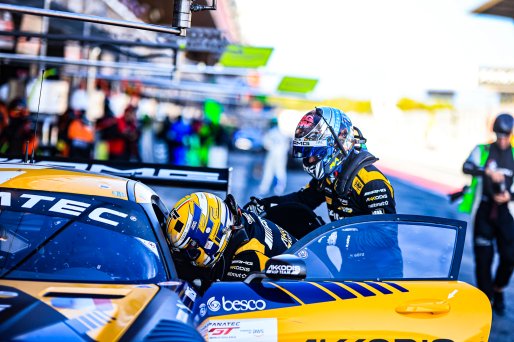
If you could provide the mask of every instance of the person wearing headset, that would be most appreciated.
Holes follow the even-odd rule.
[[[491,300],[493,311],[502,317],[506,310],[504,295],[504,290],[508,285],[514,270],[514,219],[509,207],[514,197],[513,185],[514,179],[514,148],[511,142],[514,119],[509,113],[502,113],[495,118],[492,129],[497,138],[493,143],[476,145],[463,165],[463,172],[472,176],[472,182],[465,192],[459,207],[459,212],[472,213],[474,217],[473,246],[475,261],[475,274],[477,285]],[[499,256],[499,261],[493,274],[492,270],[495,253],[495,246]]]

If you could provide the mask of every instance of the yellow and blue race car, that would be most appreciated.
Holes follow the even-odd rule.
[[[487,341],[491,325],[491,308],[487,297],[475,287],[458,280],[466,227],[465,222],[439,218],[403,215],[380,215],[346,219],[325,225],[309,233],[282,255],[270,259],[262,272],[253,274],[242,282],[216,282],[200,292],[194,282],[181,279],[181,264],[171,252],[163,230],[169,212],[167,208],[189,188],[199,188],[222,192],[228,192],[228,169],[164,168],[155,164],[127,165],[102,162],[78,163],[57,160],[26,163],[6,159],[0,166],[0,337],[2,341],[63,340],[237,341]],[[155,188],[166,185],[167,190],[158,194]]]

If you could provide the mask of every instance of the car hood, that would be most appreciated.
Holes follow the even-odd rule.
[[[11,281],[1,280],[0,286],[0,336],[7,340],[17,339],[26,340],[42,339],[65,340],[77,340],[87,338],[110,341],[119,339],[138,317],[159,290],[159,286],[150,284],[138,285],[79,284],[24,281]]]

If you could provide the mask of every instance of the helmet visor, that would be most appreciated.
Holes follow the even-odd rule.
[[[307,158],[313,156],[319,157],[321,159],[327,154],[328,140],[332,138],[330,131],[325,121],[313,111],[311,111],[302,117],[295,131],[295,137],[293,141],[293,157],[298,158]]]

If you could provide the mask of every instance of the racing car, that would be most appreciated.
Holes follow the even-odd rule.
[[[4,160],[0,166],[0,340],[86,340],[239,341],[487,341],[491,325],[491,308],[487,297],[475,287],[458,280],[466,227],[463,221],[421,216],[401,215],[364,216],[333,222],[312,230],[283,254],[270,259],[264,271],[252,274],[242,282],[215,282],[201,291],[190,276],[192,266],[185,267],[170,250],[164,230],[170,206],[187,191],[200,188],[223,193],[229,192],[229,170],[185,167],[168,168],[155,164],[118,164],[97,161],[78,163],[60,160],[48,160],[24,163],[19,160]],[[167,191],[156,191],[164,185]]]

